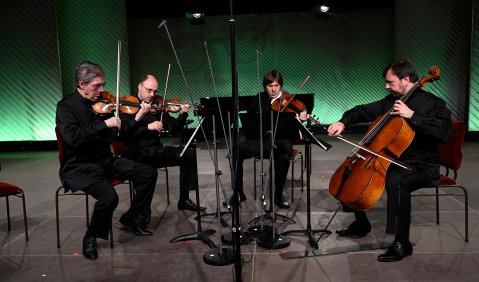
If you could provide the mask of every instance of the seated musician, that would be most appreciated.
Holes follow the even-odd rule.
[[[446,142],[452,136],[451,113],[443,100],[432,94],[423,90],[418,87],[405,103],[399,99],[410,90],[418,79],[414,66],[406,60],[397,60],[386,67],[383,74],[386,81],[385,88],[390,94],[379,101],[355,107],[345,112],[339,121],[329,126],[328,130],[329,136],[337,136],[342,133],[346,126],[362,122],[371,122],[380,116],[387,114],[403,117],[415,132],[412,142],[398,160],[411,166],[411,171],[390,163],[386,176],[385,185],[387,193],[387,220],[386,233],[395,235],[394,241],[385,253],[378,256],[378,261],[398,261],[412,254],[413,249],[409,239],[411,208],[411,192],[423,187],[436,186],[439,182],[439,144]],[[339,236],[357,236],[362,237],[371,231],[371,225],[364,211],[355,211],[355,220],[346,228],[336,231]],[[394,109],[389,114],[390,109]]]
[[[109,146],[116,136],[121,123],[118,117],[101,118],[93,112],[92,105],[99,99],[105,85],[103,69],[99,65],[86,61],[82,61],[75,67],[76,91],[59,101],[56,110],[56,126],[62,138],[63,155],[59,173],[62,184],[66,192],[70,190],[74,192],[81,190],[96,199],[95,205],[89,225],[83,240],[82,252],[87,259],[94,260],[98,258],[96,238],[108,239],[113,213],[118,204],[118,196],[113,186],[106,179],[132,180],[137,192],[128,211],[122,215],[122,223],[130,228],[135,234],[140,236],[153,234],[148,230],[142,229],[137,224],[136,218],[147,202],[151,201],[155,188],[157,176],[157,171],[152,167],[123,158],[114,158]]]
[[[196,211],[197,207],[195,203],[189,199],[189,190],[196,190],[198,183],[198,177],[197,164],[194,157],[195,151],[191,148],[187,149],[181,158],[179,156],[183,149],[183,146],[176,147],[163,145],[161,141],[161,137],[163,129],[167,129],[171,133],[177,132],[184,127],[190,107],[187,103],[181,105],[181,109],[177,118],[172,117],[168,112],[155,111],[151,111],[153,102],[158,91],[158,80],[151,74],[145,76],[138,85],[138,97],[140,101],[140,107],[137,113],[132,115],[126,114],[121,115],[123,127],[122,134],[125,143],[125,147],[122,156],[157,168],[164,167],[180,166],[180,193],[179,200],[177,204],[178,210],[185,210]],[[141,213],[139,219],[141,226],[145,226],[151,221],[151,209],[149,205]],[[202,211],[207,208],[201,208]]]
[[[271,112],[273,102],[281,98],[283,91],[283,78],[280,72],[276,70],[266,72],[263,78],[263,82],[264,92],[259,93],[253,98],[248,113],[255,114],[260,114],[260,103],[262,114],[267,114]],[[291,140],[275,140],[276,147],[274,150],[275,187],[276,186],[274,202],[279,208],[289,208],[289,204],[283,195],[283,191],[290,163],[289,158],[293,145]],[[239,201],[245,201],[246,199],[243,188],[243,161],[252,157],[259,156],[260,152],[260,140],[246,140],[239,144],[239,149],[236,174],[235,177],[235,188],[238,189]],[[264,157],[269,157],[271,150],[271,138],[264,135],[263,146]],[[310,117],[305,111],[299,114],[301,120],[305,120]]]

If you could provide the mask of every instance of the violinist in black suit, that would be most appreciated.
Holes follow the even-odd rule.
[[[123,158],[114,157],[110,148],[110,144],[117,135],[118,129],[121,125],[120,119],[116,117],[103,119],[94,113],[92,106],[100,97],[104,89],[105,83],[103,69],[99,65],[82,60],[76,67],[75,72],[76,90],[70,95],[66,96],[57,104],[56,117],[56,123],[58,131],[62,139],[63,154],[59,173],[61,181],[66,191],[82,191],[94,197],[96,201],[90,223],[83,239],[82,253],[88,259],[95,260],[98,256],[96,238],[108,239],[113,213],[118,204],[118,196],[113,186],[109,183],[108,179],[131,180],[134,184],[137,192],[128,211],[120,217],[120,222],[131,229],[137,236],[152,235],[150,231],[139,227],[137,217],[140,211],[151,202],[157,179],[157,171],[152,167]]]
[[[185,125],[190,107],[189,103],[181,103],[179,112],[177,117],[172,116],[166,111],[161,111],[159,103],[155,101],[158,90],[158,81],[154,76],[149,74],[143,77],[138,86],[139,111],[135,114],[122,114],[121,118],[123,122],[122,138],[125,142],[125,147],[122,154],[125,157],[157,168],[166,167],[179,166],[180,170],[180,193],[177,205],[178,210],[184,210],[197,211],[197,205],[189,197],[189,192],[198,188],[198,172],[195,152],[193,148],[188,148],[180,159],[180,155],[184,147],[164,145],[161,141],[161,137],[165,134],[164,130],[172,134],[178,133]],[[148,205],[140,214],[139,221],[142,226],[146,226],[150,222],[151,216],[151,210]],[[200,207],[201,212],[205,210],[205,207]],[[156,111],[150,111],[155,107]]]
[[[283,95],[283,76],[278,70],[270,70],[263,76],[263,83],[264,91],[259,93],[252,101],[248,111],[249,115],[256,115],[261,114],[267,116],[272,110],[272,104],[276,101],[281,100]],[[275,189],[275,194],[274,203],[281,208],[288,208],[291,206],[283,195],[283,191],[290,163],[289,158],[293,145],[292,140],[286,139],[273,140],[276,148],[274,149]],[[237,169],[235,173],[235,186],[239,193],[240,201],[246,201],[246,196],[243,190],[243,160],[258,156],[262,145],[264,152],[264,157],[268,157],[272,150],[271,139],[266,135],[261,145],[259,140],[246,140],[240,143],[237,165]],[[303,122],[311,117],[305,111],[297,114]]]

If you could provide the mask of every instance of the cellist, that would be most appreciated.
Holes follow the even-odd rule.
[[[357,106],[345,112],[340,120],[328,126],[328,135],[337,136],[343,132],[346,126],[363,122],[372,122],[380,116],[389,114],[394,116],[401,117],[409,124],[414,131],[414,139],[401,155],[398,160],[409,165],[411,169],[405,169],[396,165],[389,165],[385,180],[385,188],[387,192],[387,221],[386,234],[395,234],[395,239],[386,252],[378,256],[378,260],[382,262],[390,262],[399,261],[413,252],[413,248],[409,238],[411,206],[411,192],[423,187],[429,187],[439,184],[439,143],[445,143],[452,136],[451,113],[443,100],[431,93],[425,91],[417,87],[405,103],[399,99],[413,88],[418,76],[414,67],[408,60],[395,60],[384,69],[385,87],[390,94],[375,102]],[[355,219],[348,227],[335,231],[340,236],[355,236],[362,237],[371,231],[371,225],[364,211],[354,211]]]

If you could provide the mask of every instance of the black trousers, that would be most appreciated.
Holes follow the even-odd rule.
[[[411,193],[421,188],[434,186],[439,183],[439,171],[433,167],[412,167],[411,170],[407,170],[393,164],[392,163],[388,170],[386,179],[385,188],[387,192],[387,222],[386,233],[391,234],[396,234],[395,240],[400,242],[409,241],[409,236],[411,216]],[[361,212],[355,211],[356,219],[360,221],[366,219],[365,212]]]
[[[276,186],[275,195],[279,200],[282,196],[284,184],[285,184],[290,163],[289,158],[292,148],[292,142],[288,140],[276,140],[275,143],[276,147],[274,151],[275,186]],[[235,176],[235,186],[241,194],[243,192],[243,163],[245,159],[249,159],[260,155],[261,145],[259,140],[246,140],[240,143],[238,156],[237,169]],[[264,155],[263,158],[269,158],[272,149],[271,142],[272,141],[268,140],[263,142],[263,151]],[[271,169],[270,174],[271,176]]]
[[[198,173],[196,156],[196,152],[193,147],[189,147],[180,159],[180,154],[184,148],[183,146],[178,147],[170,146],[164,146],[156,150],[153,157],[149,163],[156,167],[169,167],[180,166],[180,177],[179,181],[180,185],[180,202],[189,199],[189,190],[196,190],[198,186]]]
[[[96,183],[81,190],[94,197],[96,201],[91,219],[90,225],[85,236],[106,239],[108,239],[109,229],[111,225],[112,215],[118,204],[118,196],[115,189],[106,179],[110,179],[131,180],[135,186],[136,194],[128,211],[128,215],[136,218],[141,211],[150,206],[154,192],[158,173],[153,167],[136,162],[123,158],[115,158],[105,169],[105,181]]]
[[[127,149],[123,152],[123,156],[138,162],[144,163],[156,168],[165,167],[169,167],[180,166],[180,192],[179,201],[184,201],[188,199],[190,190],[196,190],[198,186],[198,174],[196,154],[196,149],[193,147],[189,147],[180,159],[180,154],[184,148],[183,146],[176,147],[174,146],[160,146],[162,147],[142,148],[144,147],[139,148],[133,147]],[[151,215],[151,207],[149,206],[144,208],[141,214],[147,216]]]

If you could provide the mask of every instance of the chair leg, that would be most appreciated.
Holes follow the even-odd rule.
[[[256,182],[257,177],[255,176],[257,176],[256,173],[256,161],[257,161],[255,157],[253,158],[254,166],[254,199],[256,202],[257,198]]]
[[[25,197],[24,193],[22,189],[20,189],[20,196],[22,200],[23,208],[24,223],[25,233],[26,241],[29,241],[28,230],[27,224],[26,207]]]
[[[85,194],[86,210],[86,224],[87,222],[86,226],[89,227],[89,201],[88,196],[89,195]]]
[[[465,217],[465,242],[466,242],[470,241],[468,239],[468,193],[464,186],[458,185],[453,187],[459,187],[463,192],[464,194],[464,203],[465,211],[464,209]]]
[[[440,223],[439,216],[439,189],[436,185],[435,190],[436,188],[436,196],[435,194],[436,200],[436,224],[439,224]]]
[[[301,162],[301,192],[303,192],[304,186],[304,163],[303,154],[301,153],[300,152],[301,156],[300,154]]]
[[[465,242],[466,242],[470,241],[468,239],[468,193],[466,189],[464,187],[460,186],[460,188],[464,191],[465,205]]]
[[[169,178],[168,169],[169,168],[165,167],[166,181],[167,198],[167,205],[170,205],[169,188]]]
[[[56,220],[56,228],[57,244],[57,248],[60,248],[60,239],[59,222],[59,191],[64,188],[61,186],[56,190],[55,197],[55,202]]]
[[[294,156],[291,160],[290,158],[291,174],[291,201],[293,204],[294,200],[294,161],[295,163]]]
[[[110,245],[111,249],[114,249],[113,237],[113,233],[112,222],[110,225]]]
[[[128,181],[129,187],[130,204],[130,206],[131,206],[134,195],[134,188],[132,183],[129,179]]]
[[[9,231],[11,231],[10,213],[9,206],[9,196],[7,196],[5,197],[6,201],[7,216],[8,230]]]

